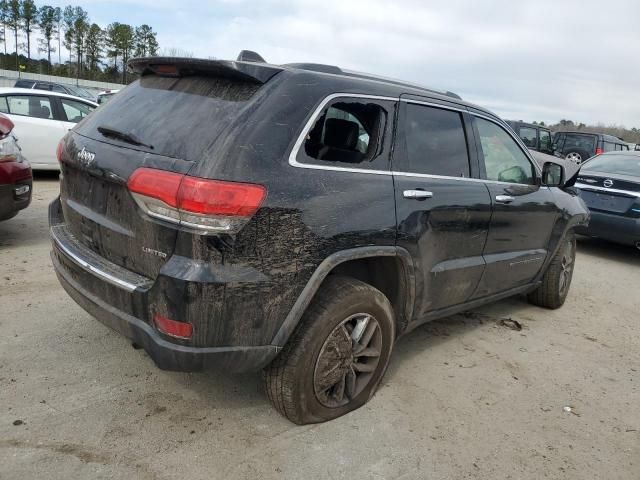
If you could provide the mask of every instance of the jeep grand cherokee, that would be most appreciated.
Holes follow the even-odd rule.
[[[61,141],[58,152],[62,175],[60,196],[49,207],[54,264],[60,282],[72,298],[100,321],[142,346],[161,369],[192,371],[211,366],[240,371],[264,369],[266,391],[276,409],[296,424],[333,419],[364,404],[373,395],[386,369],[395,340],[420,324],[524,292],[535,305],[560,308],[569,292],[575,256],[574,228],[587,222],[588,212],[559,165],[547,162],[540,169],[518,137],[495,114],[461,100],[457,95],[317,64],[269,65],[257,57],[248,62],[167,58],[139,58],[128,63],[141,77],[82,122]]]

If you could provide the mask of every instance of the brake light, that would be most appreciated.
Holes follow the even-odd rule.
[[[64,152],[64,139],[61,139],[58,144],[56,152],[57,159],[60,164],[62,161],[63,156]]]
[[[14,127],[14,123],[7,117],[3,116],[5,115],[0,115],[0,139],[4,139],[5,138],[10,134]]]
[[[596,155],[600,155],[604,153],[604,150],[601,148],[597,148],[595,153]]]
[[[168,318],[160,315],[154,315],[154,322],[159,331],[174,338],[185,339],[190,339],[193,335],[193,325],[189,323],[177,321]]]
[[[257,211],[266,197],[267,190],[261,185],[205,179],[149,168],[138,168],[128,180],[128,187],[140,207],[148,214],[195,230],[199,233],[220,232],[237,233]]]

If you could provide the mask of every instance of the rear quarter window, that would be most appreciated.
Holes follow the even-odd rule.
[[[126,145],[104,137],[96,129],[101,126],[113,128],[133,135],[145,143],[153,146],[153,152],[161,155],[198,162],[206,155],[206,150],[218,140],[225,131],[233,127],[233,123],[242,117],[243,121],[250,121],[248,106],[259,88],[256,84],[202,76],[174,78],[149,75],[141,78],[117,94],[106,104],[97,109],[78,126],[78,133],[99,140],[121,145]]]

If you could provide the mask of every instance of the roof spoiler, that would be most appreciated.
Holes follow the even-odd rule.
[[[220,77],[253,83],[264,84],[284,69],[264,63],[257,63],[257,60],[243,61],[209,60],[191,58],[169,57],[144,57],[130,59],[127,66],[134,72],[143,76],[151,74],[173,77],[179,77],[199,75]],[[243,51],[239,57],[247,58]],[[256,54],[258,58],[263,58]]]

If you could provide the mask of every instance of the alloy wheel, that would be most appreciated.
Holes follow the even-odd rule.
[[[348,317],[333,329],[323,344],[317,359],[313,378],[315,394],[319,402],[326,407],[333,408],[345,405],[358,396],[368,385],[377,369],[382,351],[382,332],[379,323],[372,315],[365,313],[358,313]]]

